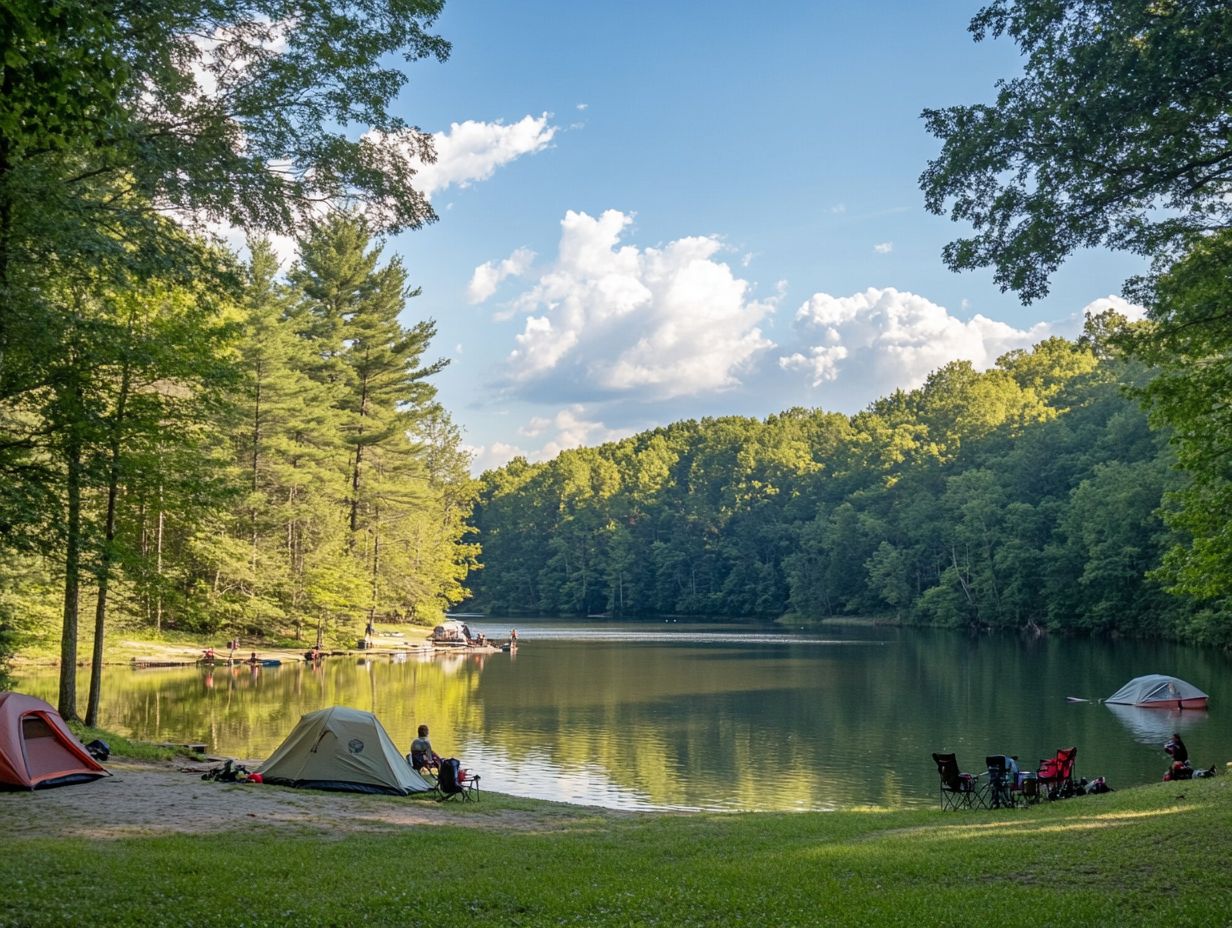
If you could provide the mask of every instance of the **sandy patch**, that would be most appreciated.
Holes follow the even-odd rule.
[[[551,805],[532,811],[493,808],[493,803],[439,803],[427,797],[398,797],[295,789],[276,786],[201,780],[201,773],[219,765],[172,762],[165,765],[112,761],[107,764],[113,776],[89,783],[31,792],[0,792],[0,835],[7,837],[76,836],[99,838],[154,834],[214,832],[257,827],[341,833],[445,825],[523,830],[544,830],[569,825],[595,824],[595,820],[621,814],[599,809]]]

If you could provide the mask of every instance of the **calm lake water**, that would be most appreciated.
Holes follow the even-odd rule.
[[[269,669],[106,669],[103,726],[140,739],[205,742],[213,753],[251,759],[267,757],[304,713],[336,703],[374,711],[404,751],[420,722],[430,724],[436,751],[480,772],[484,788],[518,795],[622,808],[804,809],[935,804],[938,782],[930,752],[955,750],[964,769],[979,771],[986,753],[1017,753],[1025,770],[1058,748],[1077,744],[1080,776],[1104,775],[1114,788],[1158,781],[1168,763],[1160,747],[1172,729],[1182,731],[1196,766],[1232,760],[1232,662],[1226,654],[1165,644],[1039,640],[866,627],[790,631],[775,627],[664,623],[475,620],[470,627],[501,638],[516,624],[522,648],[515,654],[331,658],[317,668],[299,663]],[[1065,696],[1107,697],[1134,675],[1172,672],[1211,694],[1212,708],[1206,711],[1117,710],[1098,703],[1067,703]],[[18,687],[55,703],[54,671],[22,678]]]

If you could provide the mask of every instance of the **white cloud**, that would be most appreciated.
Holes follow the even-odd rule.
[[[527,437],[537,437],[545,432],[552,424],[551,420],[543,417],[532,417],[527,424],[518,429],[518,433]]]
[[[847,206],[843,203],[839,203],[829,208],[829,213],[833,215],[841,215],[847,212]]]
[[[894,246],[892,240],[876,244],[873,247],[874,252],[881,254],[890,254],[893,250]]]
[[[533,462],[549,460],[568,449],[601,444],[622,439],[635,433],[635,429],[611,429],[601,421],[589,417],[584,404],[572,404],[559,410],[550,417],[533,417],[524,425],[517,429],[518,434],[526,438],[541,439],[542,443],[536,448],[526,448],[498,440],[487,446],[471,446],[466,449],[472,456],[472,471],[476,473],[503,465],[516,456],[522,456]]]
[[[489,261],[475,268],[467,289],[468,301],[473,304],[485,302],[495,292],[500,283],[507,278],[524,274],[536,256],[534,251],[524,248],[518,248],[508,257],[498,262]]]
[[[589,103],[584,102],[576,104],[576,109],[580,111],[586,111],[589,107]]]
[[[447,132],[437,132],[432,135],[436,156],[436,162],[426,164],[420,160],[412,140],[375,132],[366,133],[365,139],[372,143],[397,147],[417,171],[415,187],[428,198],[450,186],[462,188],[491,177],[496,169],[524,155],[533,154],[549,146],[558,130],[556,126],[549,124],[549,113],[544,113],[537,117],[528,115],[515,123],[468,121],[452,124]]]
[[[1131,321],[1138,321],[1145,318],[1147,310],[1142,306],[1130,302],[1119,296],[1109,295],[1086,304],[1080,315],[1084,320],[1087,315],[1100,313],[1108,309],[1112,309],[1125,316]]]
[[[248,243],[248,234],[242,229],[224,222],[206,221],[202,227],[205,232],[219,240],[244,260],[249,256]],[[279,262],[280,269],[285,272],[297,258],[299,249],[298,243],[294,238],[285,235],[264,233],[268,239]]]
[[[490,469],[501,467],[517,456],[526,456],[526,451],[518,446],[499,441],[495,441],[488,445],[464,445],[463,447],[471,456],[471,470],[472,474],[478,474]]]
[[[922,296],[889,288],[871,288],[844,298],[816,292],[797,312],[795,326],[803,344],[797,351],[778,358],[782,370],[805,372],[814,387],[833,384],[838,392],[865,402],[897,389],[921,386],[930,372],[953,360],[970,360],[978,370],[991,367],[997,357],[1014,348],[1026,348],[1053,333],[1046,322],[1021,330],[978,314],[964,322]]]
[[[549,460],[564,450],[618,440],[634,433],[633,429],[609,429],[603,422],[585,418],[586,410],[582,404],[574,404],[558,411],[551,420],[533,419],[532,423],[541,423],[539,435],[546,429],[554,430],[554,436],[538,450],[530,454],[530,460]]]
[[[659,247],[641,248],[619,242],[633,217],[610,209],[597,218],[571,210],[564,216],[557,260],[513,305],[528,317],[508,360],[508,380],[522,392],[583,395],[624,396],[663,399],[723,389],[737,385],[742,371],[772,343],[762,336],[758,323],[773,310],[774,300],[753,300],[750,283],[734,276],[729,266],[714,258],[724,247],[715,236],[688,236]]]

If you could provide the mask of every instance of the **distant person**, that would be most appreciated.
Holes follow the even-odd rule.
[[[1189,763],[1189,757],[1187,748],[1178,733],[1173,732],[1170,740],[1164,745],[1164,750],[1172,759],[1171,767],[1164,775],[1164,781],[1190,779],[1193,775],[1193,770]]]
[[[1174,732],[1171,736],[1171,738],[1164,746],[1164,750],[1172,759],[1176,763],[1186,763],[1189,759],[1188,751],[1184,743],[1179,734]]]
[[[410,756],[412,768],[418,771],[424,769],[435,771],[439,769],[441,759],[434,751],[429,740],[429,726],[422,724],[417,729],[418,737],[412,741]]]
[[[256,652],[252,652],[250,657],[247,662],[249,664],[253,666],[260,664],[260,660],[258,657]]]
[[[510,638],[512,642],[516,642],[518,638],[518,634],[516,628],[512,629],[510,634]]]
[[[1008,783],[1014,788],[1019,788],[1021,785],[1021,774],[1017,755],[1005,755],[1005,763]]]

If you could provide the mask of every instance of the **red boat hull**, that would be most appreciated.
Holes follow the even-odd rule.
[[[1141,707],[1171,709],[1206,709],[1208,698],[1204,696],[1199,698],[1175,699],[1144,702],[1133,704]]]

